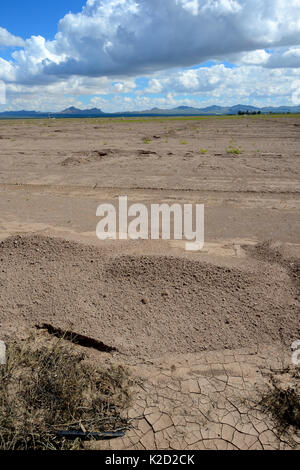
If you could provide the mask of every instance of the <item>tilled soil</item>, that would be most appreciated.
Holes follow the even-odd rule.
[[[71,185],[92,187],[97,183],[99,187],[170,189],[251,192],[299,194],[300,161],[299,156],[299,116],[219,118],[213,117],[189,120],[185,119],[112,119],[36,120],[0,121],[0,133],[2,137],[0,149],[0,184],[57,184],[62,186]]]
[[[0,243],[0,284],[1,288],[0,309],[0,328],[4,337],[14,335],[23,327],[47,324],[93,338],[126,354],[156,357],[165,353],[184,353],[252,347],[257,344],[279,342],[290,344],[299,333],[299,297],[294,277],[287,267],[274,262],[259,261],[243,269],[225,267],[178,257],[148,256],[109,256],[100,249],[63,240],[38,236],[13,236]]]

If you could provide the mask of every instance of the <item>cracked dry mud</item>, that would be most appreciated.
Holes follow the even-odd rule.
[[[134,382],[132,403],[128,413],[131,425],[125,438],[89,444],[94,449],[300,449],[300,432],[292,428],[281,434],[274,419],[259,406],[261,394],[268,389],[272,376],[284,387],[299,387],[299,379],[291,360],[291,343],[300,338],[299,307],[299,216],[300,198],[299,133],[297,117],[272,118],[208,119],[192,121],[163,119],[112,121],[101,120],[31,121],[0,121],[0,239],[0,338],[8,342],[22,339],[30,330],[46,341],[51,331],[79,333],[89,347],[73,346],[86,352],[92,362],[121,363],[128,367]],[[201,253],[186,253],[181,241],[135,241],[101,242],[95,238],[96,207],[103,202],[116,202],[119,195],[128,194],[129,202],[152,203],[204,203],[206,215],[206,244]],[[240,156],[230,155],[226,150],[233,141],[244,150]],[[46,325],[54,328],[35,330]],[[277,242],[262,243],[270,238]]]
[[[300,435],[296,432],[290,432],[283,435],[279,432],[272,419],[262,411],[258,404],[261,398],[260,391],[265,390],[270,370],[280,377],[284,359],[279,347],[271,346],[254,349],[247,349],[204,353],[182,356],[173,356],[148,364],[131,365],[132,373],[142,379],[141,384],[135,387],[134,403],[128,415],[132,420],[132,429],[127,432],[124,438],[100,444],[94,444],[90,448],[115,449],[202,450],[208,449],[221,450],[278,450],[299,449]],[[284,380],[294,382],[289,375]]]

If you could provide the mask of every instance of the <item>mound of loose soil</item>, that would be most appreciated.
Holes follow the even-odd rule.
[[[125,353],[154,356],[166,353],[182,353],[206,350],[234,349],[279,341],[289,344],[299,335],[299,302],[297,298],[297,286],[285,266],[258,260],[255,268],[227,268],[176,257],[133,256],[108,257],[100,249],[62,240],[36,236],[16,237],[8,238],[0,244],[0,331],[3,338],[17,332],[20,327],[46,323],[56,327],[91,337]]]
[[[76,166],[87,163],[92,163],[100,161],[105,157],[106,157],[113,154],[114,153],[112,150],[108,149],[105,151],[98,151],[98,150],[87,152],[78,152],[62,161],[61,164],[63,166]]]

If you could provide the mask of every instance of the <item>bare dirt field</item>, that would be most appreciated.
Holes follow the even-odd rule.
[[[273,416],[259,406],[261,394],[275,383],[285,389],[299,386],[299,367],[293,366],[291,344],[300,338],[300,281],[299,270],[300,248],[300,118],[296,116],[178,119],[154,118],[148,119],[24,120],[0,121],[0,338],[7,342],[21,340],[31,331],[46,340],[53,328],[76,333],[99,342],[100,348],[77,346],[89,355],[91,361],[126,365],[134,379],[132,406],[128,412],[132,424],[125,438],[91,444],[92,448],[137,449],[287,449],[300,447],[299,430],[292,427],[281,433]],[[96,208],[103,202],[117,203],[120,195],[127,195],[130,203],[197,203],[205,205],[205,246],[201,252],[186,252],[184,241],[99,241],[96,236]]]

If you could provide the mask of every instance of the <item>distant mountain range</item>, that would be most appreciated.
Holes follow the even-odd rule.
[[[57,118],[78,117],[114,117],[163,116],[184,116],[227,115],[236,115],[240,113],[255,113],[260,112],[264,114],[269,113],[300,113],[300,106],[292,106],[264,107],[260,108],[248,105],[243,105],[239,104],[231,107],[216,106],[216,105],[203,108],[197,108],[185,106],[181,106],[171,109],[165,109],[153,108],[149,110],[129,112],[105,113],[100,109],[96,108],[82,110],[75,107],[70,107],[60,112],[54,112],[20,111],[7,111],[0,113],[0,118],[40,118],[53,117]]]

